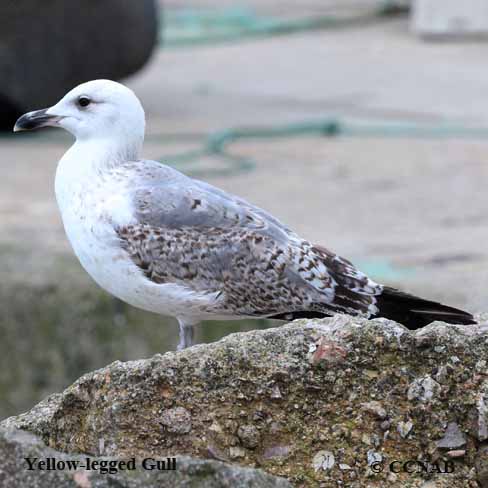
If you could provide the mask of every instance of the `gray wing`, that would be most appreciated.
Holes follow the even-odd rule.
[[[319,311],[325,314],[339,310],[351,313],[368,312],[374,304],[374,295],[380,292],[378,286],[357,270],[348,262],[301,239],[283,224],[260,208],[203,182],[187,177],[173,169],[152,161],[128,163],[126,169],[135,173],[131,197],[136,216],[136,223],[116,229],[123,246],[148,278],[157,283],[179,283],[199,293],[216,293],[217,297],[209,313],[250,316],[270,316],[303,311]]]
[[[211,227],[228,228],[239,227],[263,232],[282,242],[295,235],[292,231],[267,212],[236,196],[232,195],[209,184],[186,176],[174,169],[153,161],[143,161],[145,171],[134,180],[138,182],[132,191],[132,199],[138,221],[151,226],[166,228],[207,228]]]

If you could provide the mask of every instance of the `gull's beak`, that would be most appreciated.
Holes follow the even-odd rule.
[[[57,126],[62,117],[48,113],[48,109],[43,109],[41,110],[33,111],[25,114],[20,117],[17,121],[15,125],[13,130],[14,132],[35,130],[36,129],[48,126]]]

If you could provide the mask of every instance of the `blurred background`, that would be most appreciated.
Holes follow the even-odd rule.
[[[0,418],[26,410],[49,393],[63,389],[82,374],[112,362],[145,357],[176,348],[177,321],[136,310],[112,298],[94,284],[80,266],[67,243],[56,206],[53,187],[56,163],[72,142],[69,135],[51,130],[13,136],[10,131],[17,115],[52,104],[78,83],[100,77],[123,80],[140,98],[146,110],[148,132],[144,156],[165,162],[243,197],[273,213],[307,239],[322,244],[348,258],[379,281],[474,312],[487,311],[488,167],[488,72],[487,57],[488,8],[482,1],[420,0],[416,1],[346,0],[170,0],[166,2],[114,0],[20,2],[4,1],[0,7],[0,129],[1,173],[0,190]],[[213,342],[229,332],[274,325],[266,321],[206,323],[198,332],[198,342]]]

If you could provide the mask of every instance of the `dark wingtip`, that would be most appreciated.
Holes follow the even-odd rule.
[[[473,325],[478,323],[471,314],[465,313],[447,313],[440,310],[413,310],[411,311],[414,315],[418,315],[423,317],[427,317],[433,321],[437,320],[440,321],[455,325]]]
[[[441,321],[455,325],[473,325],[477,323],[472,314],[456,308],[444,305],[440,303],[423,299],[389,287],[385,287],[382,294],[378,296],[377,303],[379,311],[377,316],[392,319],[404,325],[410,329],[417,329],[425,326],[434,321]]]

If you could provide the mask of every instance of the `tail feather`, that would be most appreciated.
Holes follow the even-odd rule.
[[[467,325],[476,323],[473,317],[470,313],[432,301],[426,300],[400,291],[389,287],[384,287],[382,294],[377,297],[377,302],[378,312],[375,317],[384,317],[396,321],[411,329],[417,329],[437,320],[453,324],[460,324]]]

